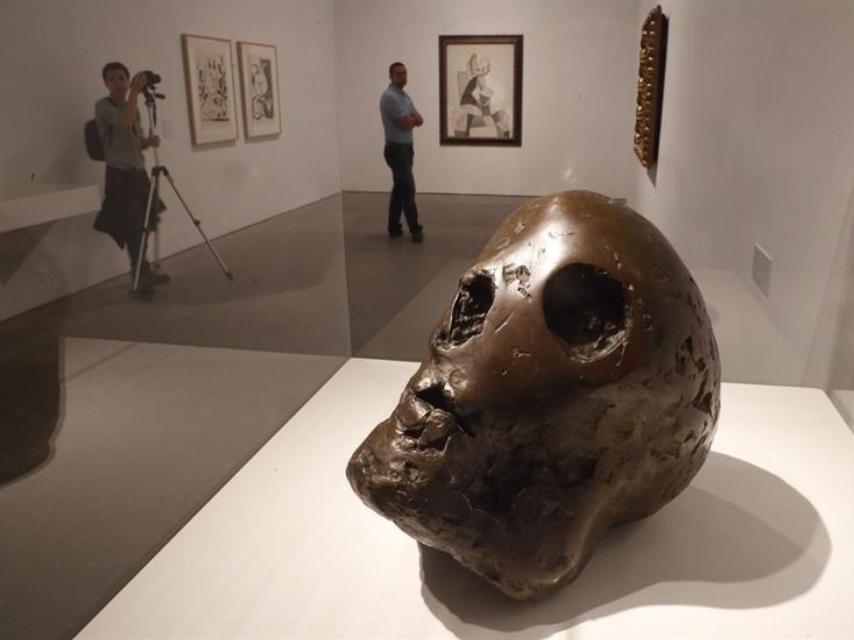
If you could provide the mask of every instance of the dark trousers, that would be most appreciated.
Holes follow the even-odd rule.
[[[391,170],[393,177],[393,188],[390,195],[388,215],[388,232],[395,233],[401,231],[400,216],[404,214],[410,233],[415,233],[421,229],[418,220],[418,213],[415,201],[415,183],[413,174],[414,156],[413,144],[386,143],[384,150],[384,158]]]
[[[131,277],[134,277],[137,263],[140,258],[140,248],[143,236],[143,228],[145,220],[145,211],[151,183],[145,170],[124,170],[107,164],[105,180],[105,199],[94,225],[95,229],[109,234],[120,247],[126,248],[130,262]],[[166,209],[157,197],[157,205],[152,214],[155,225],[161,211]],[[142,251],[142,276],[147,278],[150,273],[150,267]]]

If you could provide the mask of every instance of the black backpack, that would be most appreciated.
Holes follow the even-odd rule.
[[[84,128],[84,140],[87,153],[92,160],[101,161],[105,161],[105,152],[96,121],[93,119],[85,123]]]

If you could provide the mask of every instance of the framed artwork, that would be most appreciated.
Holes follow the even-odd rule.
[[[668,25],[667,19],[659,5],[648,14],[643,24],[639,56],[639,66],[636,105],[636,118],[634,138],[634,151],[644,168],[651,168],[657,161],[661,120]]]
[[[224,39],[181,34],[191,131],[193,145],[217,142],[236,140],[238,133],[230,41]]]
[[[523,35],[499,35],[493,36],[457,35],[453,36],[439,36],[440,116],[440,144],[445,145],[470,145],[521,146]]]
[[[272,45],[245,42],[237,42],[243,106],[244,129],[246,138],[276,135],[281,134],[281,110],[279,92],[276,48]]]

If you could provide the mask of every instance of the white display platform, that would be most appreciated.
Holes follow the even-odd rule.
[[[54,185],[33,183],[0,193],[0,233],[24,227],[37,225],[60,219],[98,211],[101,206],[99,190],[97,185]]]
[[[420,547],[391,524],[361,504],[345,480],[345,465],[350,455],[370,429],[390,412],[416,364],[354,359],[349,361],[79,634],[78,638],[423,638],[448,637],[603,638],[853,638],[854,629],[854,437],[821,390],[729,384],[723,387],[723,410],[712,454],[691,486],[657,515],[611,533],[577,581],[537,604],[511,602],[442,554]]]

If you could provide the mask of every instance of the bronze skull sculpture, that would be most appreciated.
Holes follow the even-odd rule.
[[[422,543],[446,552],[513,598],[528,600],[574,579],[584,567],[598,541],[610,527],[650,516],[681,492],[699,470],[710,448],[720,407],[720,368],[716,342],[700,291],[672,247],[652,224],[621,202],[589,191],[570,191],[529,201],[507,218],[460,281],[460,289],[432,335],[429,354],[406,387],[393,414],[373,430],[351,457],[347,470],[350,484],[363,501]]]

